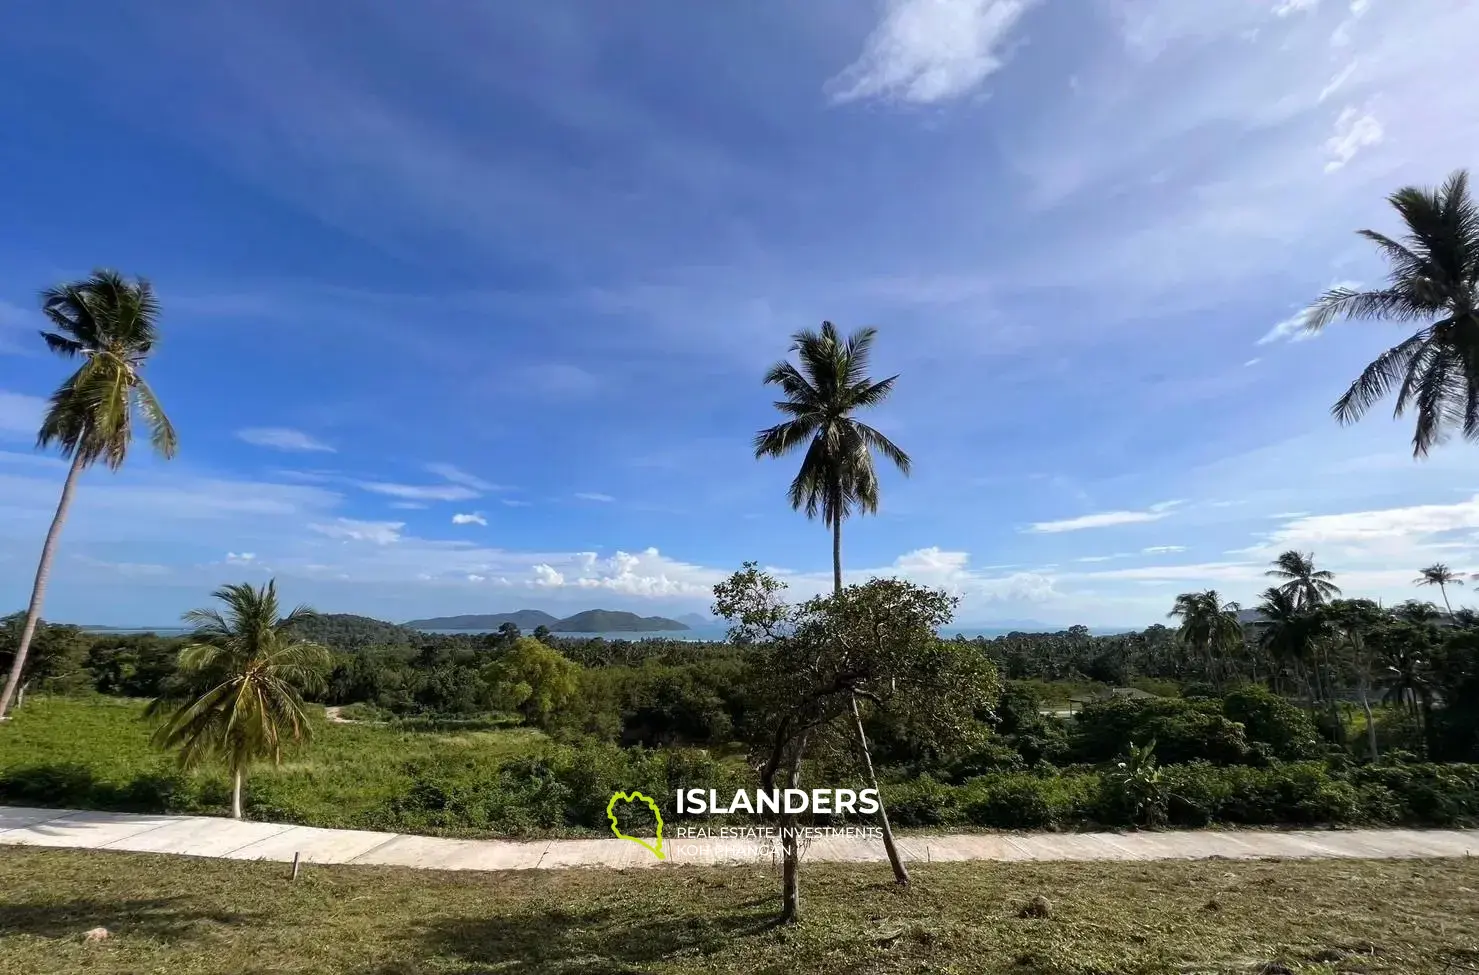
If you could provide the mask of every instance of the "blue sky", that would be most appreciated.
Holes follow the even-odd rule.
[[[1380,409],[1356,428],[1336,427],[1327,408],[1363,365],[1401,334],[1384,326],[1344,324],[1304,341],[1285,324],[1332,282],[1377,282],[1382,271],[1354,229],[1396,229],[1383,197],[1403,183],[1431,184],[1476,160],[1479,88],[1465,86],[1479,6],[1442,0],[823,0],[749,3],[183,2],[20,1],[0,21],[0,603],[21,607],[64,469],[30,449],[41,400],[66,373],[35,339],[37,291],[102,265],[150,278],[163,299],[163,341],[149,376],[181,431],[181,455],[166,465],[138,450],[123,473],[86,475],[52,580],[48,617],[111,624],[166,624],[222,582],[276,576],[290,600],[391,619],[516,608],[702,611],[712,584],[748,558],[782,571],[799,593],[828,584],[828,536],[783,503],[792,462],[754,462],[749,439],[776,418],[759,378],[799,327],[877,325],[876,373],[901,373],[897,395],[871,419],[915,457],[915,476],[884,475],[882,511],[846,525],[844,559],[855,578],[890,571],[961,594],[960,619],[1127,625],[1162,619],[1175,593],[1208,586],[1251,601],[1268,558],[1286,546],[1312,550],[1358,595],[1407,599],[1417,568],[1436,560],[1479,571],[1479,467],[1473,447],[1455,443],[1413,462],[1407,425]]]

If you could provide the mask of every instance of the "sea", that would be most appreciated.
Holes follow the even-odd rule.
[[[639,641],[646,639],[657,639],[690,642],[723,642],[727,633],[724,625],[695,626],[682,631],[629,631],[586,633],[553,633],[556,637],[570,639],[592,639]],[[992,638],[1015,632],[1056,632],[1065,628],[1038,627],[990,628],[947,628],[941,631],[941,637],[952,638],[958,635],[971,639],[979,637]],[[190,633],[192,629],[177,627],[153,627],[131,628],[109,627],[82,627],[88,632],[127,635],[153,633],[162,636],[176,636]],[[492,631],[486,629],[434,629],[426,632],[453,635],[461,634],[476,635]],[[1108,635],[1126,631],[1122,628],[1092,629],[1093,635]]]

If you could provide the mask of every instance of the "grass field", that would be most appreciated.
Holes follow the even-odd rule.
[[[286,756],[282,767],[255,766],[247,786],[253,816],[322,826],[363,827],[386,802],[414,785],[415,769],[420,763],[446,762],[461,756],[491,768],[509,756],[538,752],[546,742],[541,732],[523,728],[446,732],[398,730],[383,724],[329,724],[315,706],[312,748]],[[143,701],[102,697],[84,699],[34,697],[6,725],[0,751],[0,781],[11,770],[26,767],[55,769],[63,787],[68,777],[91,781],[95,795],[109,797],[108,808],[129,808],[128,792],[138,780],[175,775],[174,758],[150,745],[151,726],[142,720]],[[187,790],[170,793],[166,782],[157,790],[141,789],[134,805],[144,811],[181,811],[225,814],[229,808],[226,776],[220,769],[206,769],[187,777]]]
[[[1479,863],[1473,860],[1011,864],[937,864],[918,868],[912,889],[893,888],[884,868],[809,864],[803,873],[805,920],[797,928],[771,929],[777,881],[761,868],[527,872],[496,874],[439,873],[365,867],[311,867],[294,883],[281,864],[237,863],[117,853],[0,848],[0,971],[47,975],[66,973],[351,973],[363,975],[635,973],[1017,973],[1021,975],[1143,975],[1191,972],[1460,974],[1479,970]],[[1047,918],[1020,918],[1021,907],[1041,893],[1052,906]],[[82,933],[101,924],[113,935],[103,943],[84,943]]]

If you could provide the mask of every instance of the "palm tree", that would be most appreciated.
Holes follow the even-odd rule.
[[[875,513],[878,505],[878,482],[871,451],[876,449],[906,475],[910,472],[911,459],[888,438],[852,415],[858,410],[878,405],[889,395],[898,376],[875,382],[866,374],[875,328],[863,328],[842,342],[832,322],[823,322],[820,333],[806,330],[794,334],[792,350],[798,353],[801,369],[784,360],[771,368],[763,382],[780,387],[785,397],[774,405],[790,419],[755,435],[755,457],[782,457],[806,444],[806,454],[788,493],[791,506],[812,518],[820,515],[833,534],[834,591],[842,588],[841,551],[841,523],[855,511]]]
[[[1457,171],[1437,190],[1406,186],[1388,198],[1403,220],[1407,231],[1400,242],[1370,229],[1358,233],[1375,244],[1390,266],[1386,288],[1364,292],[1342,287],[1326,292],[1306,315],[1305,328],[1315,332],[1338,317],[1422,324],[1417,332],[1375,358],[1331,409],[1340,424],[1355,422],[1376,402],[1396,390],[1395,416],[1401,416],[1410,407],[1415,408],[1414,456],[1422,456],[1443,439],[1445,426],[1459,425],[1466,439],[1479,439],[1479,210],[1469,195],[1467,172]]]
[[[196,626],[192,642],[179,652],[179,679],[145,711],[151,717],[167,716],[154,735],[156,746],[179,749],[180,764],[189,769],[210,758],[223,758],[233,781],[232,817],[242,819],[242,784],[251,763],[267,759],[280,764],[284,740],[307,742],[311,732],[301,692],[321,687],[329,656],[324,646],[294,637],[293,628],[314,612],[302,605],[281,619],[274,580],[257,589],[246,583],[225,586],[212,594],[225,605],[225,613],[215,609],[192,609],[182,618]]]
[[[1279,588],[1290,593],[1299,609],[1311,611],[1328,600],[1339,596],[1342,590],[1333,583],[1334,575],[1329,570],[1315,570],[1313,553],[1306,554],[1291,550],[1279,555],[1265,576],[1285,580]]]
[[[1446,593],[1446,585],[1453,585],[1461,587],[1463,584],[1462,579],[1458,574],[1453,572],[1443,563],[1435,563],[1434,565],[1421,569],[1421,575],[1415,582],[1416,586],[1435,585],[1439,587],[1448,614],[1452,618],[1453,612]]]
[[[1314,629],[1310,616],[1303,611],[1294,595],[1284,589],[1270,587],[1262,593],[1262,602],[1258,608],[1260,618],[1256,625],[1258,646],[1281,670],[1285,668],[1293,670],[1302,682],[1307,683],[1306,670]]]
[[[898,376],[875,382],[866,372],[876,329],[862,328],[843,341],[832,322],[823,322],[819,333],[804,329],[793,336],[792,350],[798,354],[800,369],[787,360],[775,364],[764,377],[765,384],[778,386],[786,397],[773,405],[789,419],[756,434],[754,445],[756,458],[781,457],[805,445],[807,449],[800,469],[789,488],[790,505],[812,519],[819,514],[832,531],[834,593],[842,591],[841,526],[854,511],[872,513],[878,508],[878,480],[871,452],[876,449],[907,476],[911,464],[909,456],[880,432],[854,417],[856,411],[883,403],[891,391]],[[879,819],[885,846],[897,883],[908,884],[909,875],[895,844],[885,807],[880,802]],[[877,779],[856,695],[852,697],[851,706],[865,773],[871,787],[877,789]]]
[[[81,471],[100,460],[115,471],[124,463],[132,441],[134,413],[138,413],[148,428],[152,445],[161,456],[171,458],[177,449],[177,436],[154,394],[140,374],[156,342],[159,307],[149,284],[141,278],[131,283],[116,272],[101,269],[85,280],[61,285],[42,293],[42,311],[57,330],[40,333],[50,350],[66,358],[83,358],[82,366],[54,391],[37,437],[38,448],[56,446],[71,462],[56,511],[45,539],[19,644],[0,699],[1,721],[20,682],[27,654],[41,614],[48,578],[61,532]]]
[[[1185,645],[1199,652],[1204,662],[1208,675],[1219,691],[1222,683],[1218,661],[1225,655],[1240,646],[1242,641],[1242,627],[1238,619],[1239,605],[1235,602],[1224,603],[1215,589],[1202,592],[1186,593],[1177,596],[1173,609],[1167,616],[1182,620],[1177,636]]]

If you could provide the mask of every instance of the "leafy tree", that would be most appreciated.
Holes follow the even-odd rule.
[[[1315,568],[1313,553],[1307,554],[1291,550],[1280,554],[1264,576],[1285,580],[1279,588],[1293,597],[1296,605],[1300,610],[1309,611],[1331,599],[1340,596],[1341,590],[1333,582],[1333,573]]]
[[[329,652],[320,645],[296,638],[295,629],[313,610],[301,605],[282,618],[274,580],[257,589],[246,583],[223,586],[212,595],[224,604],[225,612],[213,608],[189,610],[183,618],[196,627],[191,643],[181,651],[177,679],[146,711],[147,716],[164,718],[153,739],[162,748],[178,749],[181,765],[188,769],[216,756],[224,760],[233,782],[232,817],[242,819],[242,784],[249,765],[266,759],[280,765],[284,741],[306,742],[311,734],[301,690],[321,686]]]
[[[1178,637],[1182,643],[1199,653],[1205,665],[1207,674],[1216,686],[1221,687],[1221,660],[1242,645],[1242,628],[1238,619],[1239,605],[1235,602],[1224,603],[1215,589],[1178,595],[1169,617],[1181,619]]]
[[[801,369],[784,360],[771,368],[763,382],[780,387],[785,397],[774,405],[791,419],[757,433],[754,445],[757,458],[784,456],[805,445],[806,453],[788,494],[792,507],[813,518],[819,514],[833,533],[834,590],[842,589],[841,523],[856,511],[875,513],[878,505],[878,482],[871,451],[878,450],[907,476],[911,458],[883,434],[854,417],[856,411],[880,404],[890,393],[898,376],[875,382],[866,373],[876,329],[863,328],[843,342],[832,323],[823,322],[820,333],[804,330],[793,335],[793,350],[798,353]]]
[[[1436,563],[1420,570],[1421,575],[1414,583],[1420,586],[1438,586],[1448,614],[1452,617],[1453,611],[1446,593],[1446,588],[1451,585],[1461,587],[1463,583],[1461,576],[1451,570],[1444,563]]]
[[[797,788],[807,750],[845,750],[847,742],[865,746],[855,733],[861,720],[858,701],[907,722],[915,736],[942,749],[983,733],[976,712],[995,701],[998,686],[994,669],[969,643],[939,640],[937,630],[952,618],[955,600],[944,593],[894,579],[876,579],[792,607],[783,600],[784,584],[750,564],[715,588],[715,613],[731,622],[731,639],[751,648],[748,725],[763,789],[774,788],[777,777]],[[800,917],[799,856],[792,816],[782,816],[783,922]],[[864,748],[865,771],[872,778],[871,759]]]
[[[491,688],[496,706],[508,710],[516,710],[532,725],[545,726],[556,712],[562,709],[579,690],[579,666],[543,643],[531,637],[519,637],[501,656],[486,667],[484,676]]]
[[[1366,722],[1368,750],[1373,761],[1379,757],[1376,723],[1370,702],[1370,694],[1375,678],[1373,671],[1375,661],[1371,646],[1371,637],[1389,618],[1374,601],[1363,599],[1343,599],[1332,601],[1323,611],[1335,639],[1344,643],[1348,649]]]
[[[1402,416],[1410,406],[1415,409],[1414,456],[1423,456],[1444,437],[1446,426],[1460,425],[1465,439],[1479,439],[1479,212],[1469,194],[1467,172],[1457,171],[1437,190],[1407,186],[1388,197],[1407,230],[1400,241],[1368,229],[1357,232],[1375,245],[1389,265],[1387,287],[1372,291],[1338,288],[1324,293],[1307,315],[1306,327],[1313,332],[1340,318],[1423,324],[1416,333],[1376,357],[1331,409],[1341,424],[1357,421],[1375,403],[1396,390],[1395,416]]]
[[[77,626],[49,624],[39,620],[24,668],[21,672],[16,704],[21,702],[27,688],[36,682],[47,691],[70,691],[84,688],[91,683],[91,676],[84,667],[91,641]],[[25,614],[17,613],[0,619],[0,668],[12,664],[23,630]]]
[[[45,539],[24,624],[4,689],[0,693],[0,721],[4,718],[15,693],[41,613],[48,580],[63,525],[82,470],[101,460],[113,471],[122,466],[132,441],[134,413],[138,413],[148,427],[152,445],[162,457],[173,457],[177,446],[176,434],[149,385],[142,378],[143,367],[156,342],[159,307],[149,284],[141,279],[131,283],[114,271],[98,270],[88,279],[51,288],[42,294],[42,311],[56,329],[40,333],[50,350],[66,358],[82,358],[83,364],[53,393],[37,437],[38,448],[56,446],[71,462],[55,513]]]

